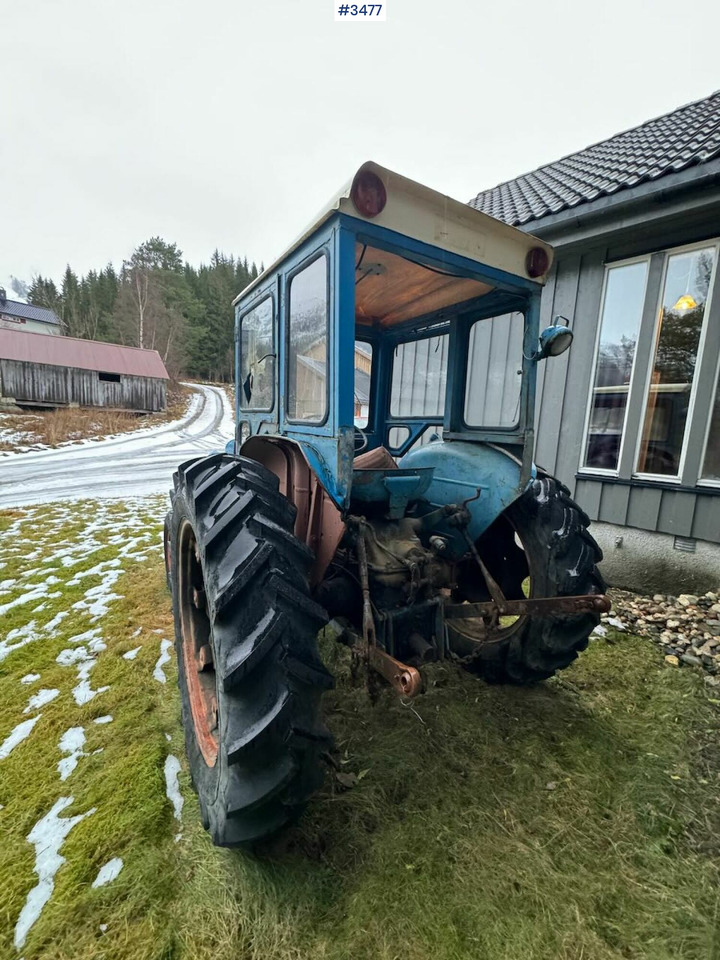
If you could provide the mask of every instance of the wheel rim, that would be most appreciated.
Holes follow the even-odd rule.
[[[207,765],[211,767],[216,764],[218,753],[218,708],[211,625],[207,610],[205,585],[199,551],[193,528],[187,520],[180,527],[178,538],[178,595],[182,641],[181,646],[183,666],[196,742]]]
[[[482,618],[453,621],[451,629],[458,639],[462,639],[478,646],[488,646],[506,642],[509,637],[524,627],[528,619],[526,615],[500,617],[499,623],[493,630],[488,630],[485,622]],[[518,585],[522,595],[528,598],[535,596],[534,585],[536,579],[533,574],[533,570],[530,556],[526,550],[519,532],[513,523],[508,523],[509,530],[513,537],[515,544],[523,553],[525,565],[524,576]]]

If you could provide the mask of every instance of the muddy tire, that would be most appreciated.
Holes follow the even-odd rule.
[[[321,694],[334,683],[318,655],[315,637],[327,618],[324,610],[310,599],[306,573],[313,553],[293,535],[296,508],[278,492],[278,477],[252,460],[220,454],[183,464],[178,470],[170,524],[170,546],[173,602],[183,722],[191,777],[198,794],[203,822],[218,846],[249,845],[272,834],[298,816],[323,779],[330,736],[319,719]]]
[[[531,597],[548,597],[603,593],[606,587],[597,567],[603,553],[588,531],[589,519],[569,495],[568,489],[551,477],[539,476],[521,498],[514,502],[478,541],[478,549],[509,600],[524,597],[523,585],[529,576]],[[572,617],[523,617],[484,640],[472,639],[472,621],[448,621],[448,640],[451,650],[463,660],[467,669],[495,682],[528,683],[545,679],[568,666],[587,645],[590,634],[599,621],[599,614],[588,613]],[[484,599],[476,565],[468,564],[464,572],[466,596],[458,599]]]

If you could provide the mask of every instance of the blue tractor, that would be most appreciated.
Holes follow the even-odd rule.
[[[565,319],[539,330],[541,291],[553,257],[543,242],[373,163],[366,163],[316,221],[235,300],[237,434],[228,451],[183,464],[177,472],[166,527],[166,556],[173,597],[183,715],[190,769],[207,829],[217,845],[251,845],[295,818],[321,783],[332,740],[321,719],[321,696],[334,682],[317,651],[317,632],[333,617],[360,662],[408,698],[422,690],[422,663],[448,659],[491,681],[524,683],[542,680],[570,664],[609,605],[597,566],[602,554],[588,531],[588,520],[563,485],[533,463],[533,426],[537,364],[567,350],[573,336]]]

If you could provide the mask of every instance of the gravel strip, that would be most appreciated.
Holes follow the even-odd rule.
[[[666,664],[673,667],[688,666],[702,668],[709,675],[705,680],[712,686],[720,686],[720,595],[711,591],[701,596],[682,594],[678,596],[656,594],[651,597],[613,588],[609,592],[613,606],[611,613],[602,615],[602,622],[594,634],[604,636],[609,628],[649,638],[664,651]]]

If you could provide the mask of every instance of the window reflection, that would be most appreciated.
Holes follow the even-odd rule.
[[[656,339],[656,343],[637,467],[638,472],[657,475],[678,476],[697,356],[715,254],[712,248],[676,254],[668,258],[666,274]]]
[[[354,361],[354,425],[362,429],[368,426],[370,395],[371,370],[373,355],[373,348],[369,343],[357,340],[355,344]]]
[[[703,466],[702,479],[720,482],[720,377],[716,388],[715,399],[712,409],[712,415]]]
[[[273,407],[274,391],[275,365],[273,309],[272,300],[269,296],[240,320],[240,405],[242,409],[269,410]]]
[[[289,306],[289,350],[287,410],[290,419],[311,422],[322,422],[327,411],[327,327],[328,319],[327,264],[326,257],[322,255],[293,277],[290,283]]]
[[[601,322],[600,339],[595,371],[589,423],[584,462],[584,466],[615,470],[618,466],[620,448],[625,427],[627,401],[643,307],[648,265],[646,261],[610,268],[607,273],[606,288]]]

